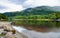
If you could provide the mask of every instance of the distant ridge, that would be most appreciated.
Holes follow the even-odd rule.
[[[60,12],[60,6],[56,6],[52,7],[48,6],[37,6],[39,7],[29,8],[25,9],[25,10],[13,12],[7,12],[3,14],[9,17],[13,16],[12,17],[14,16],[21,15],[39,15],[44,14],[48,14],[56,12]]]

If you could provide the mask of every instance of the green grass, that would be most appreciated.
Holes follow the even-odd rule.
[[[1,35],[0,33],[0,36],[4,36],[6,35],[2,33]]]

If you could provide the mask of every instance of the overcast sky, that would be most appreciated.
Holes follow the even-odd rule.
[[[0,13],[8,12],[12,11],[10,12],[19,11],[20,11],[26,8],[39,6],[60,6],[60,0],[0,0]]]

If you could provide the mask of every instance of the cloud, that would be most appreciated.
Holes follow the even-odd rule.
[[[60,6],[59,0],[28,0],[23,4],[25,8],[26,7],[33,7],[45,5],[46,6]]]
[[[1,5],[0,6],[0,10],[6,9],[8,8]]]
[[[16,11],[20,11],[24,9],[22,5],[18,5],[13,3],[9,3],[11,2],[7,0],[0,0],[0,5],[1,5],[8,8],[9,9],[6,9],[0,10],[0,12],[8,12],[13,11],[11,12]]]
[[[60,6],[60,1],[58,0],[0,0],[0,11],[1,13],[5,12],[9,12],[20,11],[26,8],[34,7],[39,6],[43,6],[41,5],[46,6]]]
[[[22,4],[27,0],[9,0],[10,2],[18,4]]]

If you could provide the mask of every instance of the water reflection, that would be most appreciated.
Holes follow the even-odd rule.
[[[60,28],[55,28],[50,31],[52,32],[48,32],[42,33],[44,32],[39,32],[31,30],[28,30],[22,27],[18,27],[14,26],[12,27],[14,28],[18,31],[22,33],[30,38],[60,38]]]

